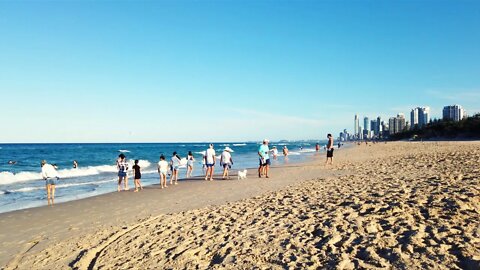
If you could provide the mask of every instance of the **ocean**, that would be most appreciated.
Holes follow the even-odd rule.
[[[194,154],[195,161],[193,175],[202,175],[202,156],[201,152],[207,149],[209,143],[77,143],[73,144],[0,144],[0,213],[16,210],[46,205],[45,181],[41,177],[41,161],[45,159],[49,164],[56,164],[61,179],[57,182],[55,203],[70,201],[116,191],[117,187],[117,181],[115,161],[120,153],[124,153],[129,161],[133,164],[133,160],[138,159],[142,172],[142,185],[146,186],[160,183],[156,167],[160,155],[164,154],[169,162],[171,155],[175,151],[182,157],[186,157],[189,150]],[[286,163],[300,162],[310,158],[315,152],[315,141],[282,141],[270,143],[270,148],[275,145],[279,151],[278,159],[271,166],[279,166]],[[233,149],[232,157],[234,162],[233,171],[246,169],[258,167],[258,160],[257,151],[260,143],[254,142],[235,142],[231,143],[213,143],[218,156],[226,146]],[[287,161],[283,158],[282,151],[284,144],[289,148],[290,154]],[[184,178],[187,170],[183,168],[179,173],[180,178]],[[133,189],[133,180],[130,172],[129,185]],[[221,172],[220,166],[216,166],[215,171],[217,175]],[[78,168],[73,169],[73,160],[78,162]],[[324,141],[319,141],[323,152]]]

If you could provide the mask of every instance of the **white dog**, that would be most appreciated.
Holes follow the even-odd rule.
[[[246,179],[247,177],[247,171],[246,169],[242,171],[238,171],[238,175],[237,179],[239,180],[242,179]]]

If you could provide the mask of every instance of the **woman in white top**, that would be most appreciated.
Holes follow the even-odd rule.
[[[56,182],[59,178],[58,174],[56,170],[51,164],[47,164],[46,160],[43,160],[41,163],[42,172],[41,173],[42,177],[46,182],[47,197],[48,205],[54,205],[55,188]]]
[[[234,151],[228,147],[226,147],[222,153],[221,155],[220,162],[224,169],[222,179],[229,179],[229,170],[233,164],[233,161],[230,153]]]
[[[181,161],[181,159],[177,154],[177,152],[173,152],[170,165],[171,165],[172,169],[172,174],[170,180],[170,185],[173,185],[173,181],[175,181],[174,184],[177,185],[178,183],[178,172]]]
[[[188,152],[187,161],[187,167],[186,178],[192,177],[193,168],[194,162],[195,160],[191,151]]]

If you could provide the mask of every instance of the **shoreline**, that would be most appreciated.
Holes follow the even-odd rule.
[[[258,195],[268,191],[281,189],[302,179],[291,179],[282,177],[289,171],[301,171],[302,167],[311,166],[320,160],[323,156],[320,152],[311,156],[312,159],[271,168],[272,177],[268,179],[256,177],[257,168],[248,169],[248,178],[244,180],[236,180],[236,173],[231,180],[221,180],[221,175],[217,173],[214,181],[205,181],[202,176],[186,180],[180,180],[178,186],[170,186],[165,190],[161,190],[157,184],[147,186],[141,192],[126,191],[119,192],[114,191],[76,200],[59,203],[52,207],[46,205],[42,206],[0,213],[0,225],[5,231],[9,231],[10,235],[0,233],[0,243],[2,243],[0,251],[0,265],[4,265],[10,260],[14,250],[19,250],[40,238],[40,244],[35,244],[36,248],[46,247],[48,243],[82,233],[87,233],[93,228],[97,229],[108,226],[126,226],[130,223],[147,217],[184,211],[236,201]],[[79,214],[76,218],[73,213]]]

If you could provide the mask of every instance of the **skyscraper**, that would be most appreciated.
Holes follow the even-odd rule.
[[[370,127],[369,123],[370,125],[369,120],[369,119],[368,117],[364,117],[364,130],[369,130],[369,125]]]
[[[379,115],[377,118],[377,130],[376,128],[375,133],[377,136],[381,136],[381,132],[383,131],[383,127],[382,123],[384,122],[381,121],[381,117]]]
[[[398,117],[391,117],[389,120],[389,133],[390,135],[395,134],[401,132],[405,129],[406,125],[406,122],[405,117],[403,113],[400,113],[396,116]]]
[[[354,124],[354,128],[353,135],[357,137],[358,139],[360,136],[361,132],[359,132],[359,118],[357,114],[355,114]]]
[[[410,115],[410,120],[412,130],[417,125],[418,127],[419,123],[419,107],[412,109]]]
[[[463,119],[466,115],[465,111],[462,106],[458,105],[451,105],[449,106],[445,106],[443,109],[443,120],[448,120],[459,121]]]
[[[418,127],[422,127],[426,125],[427,125],[430,120],[430,108],[428,107],[417,107],[411,110],[411,120],[410,122],[412,130],[417,125]]]

